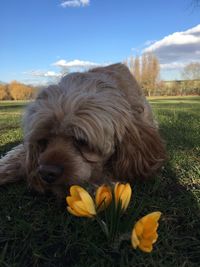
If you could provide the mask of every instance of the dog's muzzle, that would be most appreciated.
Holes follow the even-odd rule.
[[[49,183],[49,184],[54,182],[62,175],[64,171],[64,167],[59,165],[40,165],[38,169],[38,171],[41,177],[45,182]]]

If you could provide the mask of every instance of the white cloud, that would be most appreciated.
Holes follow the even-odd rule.
[[[186,31],[176,32],[167,36],[160,40],[155,42],[143,50],[143,52],[153,52],[159,59],[161,64],[161,68],[166,70],[179,69],[183,68],[188,63],[196,61],[200,61],[200,24]]]
[[[23,79],[23,82],[30,84],[37,85],[46,85],[51,83],[58,82],[56,81],[62,77],[62,73],[58,73],[54,71],[50,71],[34,70],[30,70],[32,71],[27,71],[22,73],[26,75],[26,78]]]
[[[46,84],[57,81],[59,79],[64,75],[70,72],[77,71],[85,71],[91,68],[99,67],[100,66],[105,66],[109,64],[101,64],[89,61],[84,61],[77,59],[70,61],[66,61],[65,59],[61,59],[50,65],[52,65],[58,67],[60,67],[60,70],[56,72],[51,70],[47,71],[41,70],[32,70],[24,72],[22,73],[25,74],[27,78],[24,79],[24,81],[34,84]]]
[[[24,73],[35,77],[41,77],[54,78],[58,78],[62,76],[62,74],[61,73],[57,73],[53,71],[46,71],[36,70],[32,70],[34,71],[26,72]]]
[[[38,78],[26,78],[22,79],[22,82],[29,85],[36,86],[47,86],[52,83],[46,79],[43,78],[43,79],[36,77]]]
[[[60,68],[60,70],[56,72],[56,71],[51,70],[47,71],[41,70],[34,70],[23,72],[23,74],[25,74],[27,78],[24,79],[26,82],[34,84],[40,84],[40,85],[52,83],[56,82],[64,75],[70,72],[77,71],[85,71],[91,68],[109,65],[107,64],[101,64],[89,61],[84,61],[76,59],[71,61],[67,61],[63,59],[61,59],[50,65],[52,65]]]
[[[90,2],[90,0],[68,0],[63,2],[62,1],[61,6],[65,8],[66,7],[81,7],[88,6]]]
[[[72,61],[67,61],[63,59],[62,59],[58,61],[52,64],[52,65],[63,68],[70,68],[68,69],[75,68],[84,68],[84,69],[100,66],[100,64],[88,61],[83,61],[76,59]]]

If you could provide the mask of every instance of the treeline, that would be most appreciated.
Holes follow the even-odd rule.
[[[194,62],[189,64],[184,67],[181,73],[182,80],[172,81],[162,81],[160,78],[160,64],[158,58],[154,54],[150,53],[146,53],[139,57],[138,56],[134,57],[132,56],[124,62],[129,68],[131,72],[135,77],[137,81],[144,91],[145,95],[150,96],[163,96],[167,95],[171,96],[182,95],[200,95],[200,62]],[[15,81],[14,81],[9,84],[0,84],[0,100],[29,100],[34,98],[38,90],[38,88],[31,86]]]
[[[129,68],[131,72],[135,77],[137,81],[144,91],[145,95],[149,96],[180,95],[200,95],[200,62],[195,62],[191,63],[185,66],[181,73],[182,80],[172,81],[162,81],[160,78],[160,65],[159,61],[157,57],[151,53],[144,53],[141,57],[138,56],[134,57],[132,56],[124,62]]]
[[[27,85],[24,84],[16,81],[13,81],[9,84],[0,84],[0,100],[28,100],[33,99],[37,91],[37,88]]]
[[[162,81],[161,80],[160,85],[155,93],[155,95],[162,96],[166,95],[170,96],[185,95],[200,95],[200,79],[196,79],[198,80],[186,80],[168,81]]]

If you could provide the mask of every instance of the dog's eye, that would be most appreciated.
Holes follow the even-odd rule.
[[[74,144],[75,146],[80,148],[81,147],[89,147],[89,146],[88,142],[84,139],[78,139],[74,138]]]
[[[37,142],[41,152],[43,152],[46,148],[48,144],[48,140],[43,138],[43,139],[38,140]]]

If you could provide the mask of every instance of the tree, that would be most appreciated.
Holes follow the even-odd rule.
[[[156,90],[157,85],[160,77],[160,65],[158,60],[152,53],[151,57],[150,68],[149,66],[150,70],[151,82],[152,90]]]
[[[141,77],[140,62],[140,58],[138,56],[134,58],[133,56],[129,56],[131,57],[127,59],[122,63],[125,64],[128,68],[129,66],[129,69],[132,74],[136,79],[139,84],[140,84]]]
[[[135,58],[132,56],[124,62],[125,65],[129,67],[130,71],[136,79],[139,84],[143,89],[145,94],[150,96],[157,89],[159,81],[160,71],[160,66],[159,62],[157,58],[154,54],[150,53],[146,53],[139,57],[135,57]]]
[[[182,75],[183,79],[188,80],[200,80],[200,63],[198,62],[195,62],[191,63],[185,66],[183,70]]]
[[[8,87],[10,95],[11,95],[12,99],[17,100],[27,100],[33,98],[35,90],[31,87],[23,84],[16,81],[14,81],[10,83]]]
[[[138,56],[137,56],[133,62],[133,74],[135,77],[138,83],[140,84],[141,80],[141,75],[140,64],[140,60]]]
[[[0,84],[0,100],[3,100],[8,99],[8,95],[7,86],[8,85]]]
[[[160,67],[159,62],[156,56],[151,53],[146,53],[142,55],[142,59],[141,78],[141,84],[143,88],[143,89],[148,96],[151,96],[154,91],[156,90],[158,82],[159,82],[160,71]]]
[[[147,54],[143,54],[142,57],[141,75],[141,85],[146,95],[147,92],[147,88],[149,83],[149,76],[148,65],[148,61]]]
[[[199,94],[200,88],[200,62],[194,62],[185,66],[182,72],[182,76],[184,80],[184,90],[186,93],[187,94]]]

